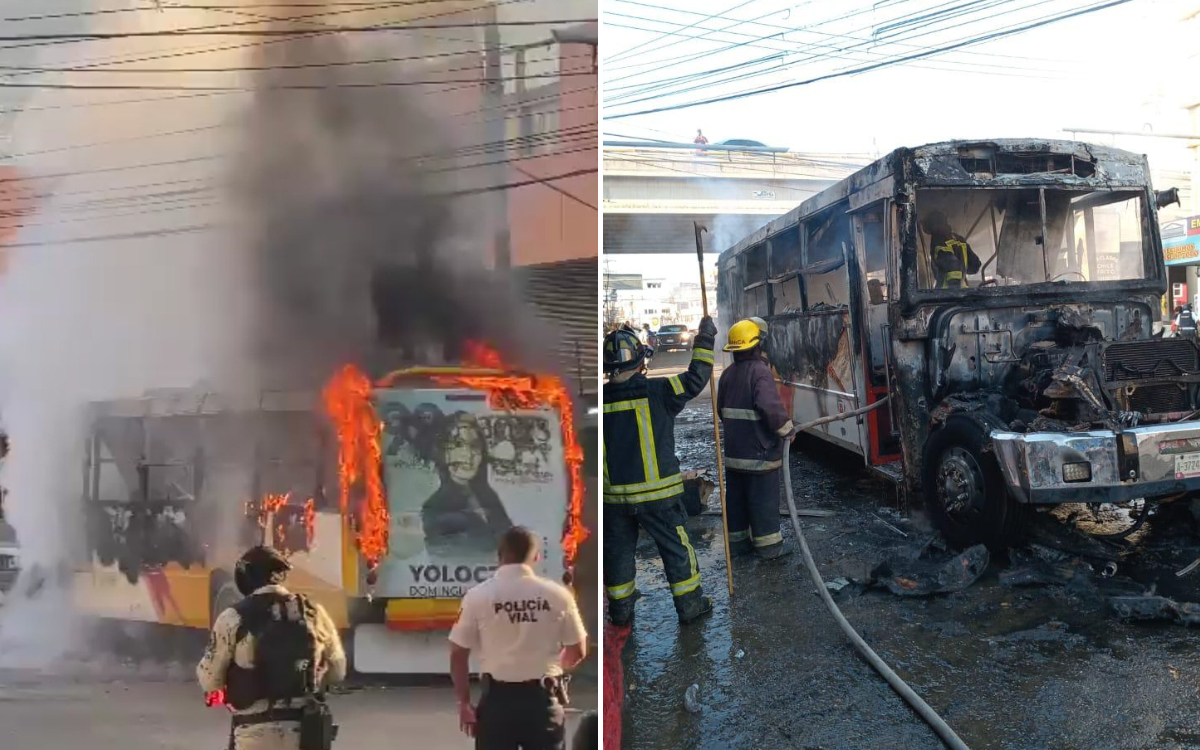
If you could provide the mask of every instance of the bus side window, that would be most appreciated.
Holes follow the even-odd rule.
[[[849,281],[846,258],[853,257],[852,238],[850,230],[850,220],[844,204],[827,210],[804,225],[807,236],[804,253],[805,257],[804,279],[807,301],[807,310],[824,309],[849,306]]]
[[[763,317],[770,315],[770,294],[768,282],[767,246],[765,242],[748,249],[742,256],[742,281],[745,308],[741,313],[740,317],[758,316]]]
[[[770,266],[771,290],[774,308],[773,314],[803,311],[803,299],[799,271],[802,265],[800,231],[798,227],[794,226],[771,238]]]

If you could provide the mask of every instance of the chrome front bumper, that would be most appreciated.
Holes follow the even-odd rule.
[[[1022,433],[995,431],[990,434],[1002,472],[1010,490],[1020,502],[1039,504],[1074,502],[1119,502],[1141,497],[1158,497],[1200,489],[1200,420],[1166,425],[1152,425],[1118,431],[1101,430],[1073,433]],[[1064,477],[1064,465],[1085,463],[1090,467],[1090,480],[1067,482]]]

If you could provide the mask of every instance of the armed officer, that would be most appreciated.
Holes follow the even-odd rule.
[[[235,585],[245,599],[220,613],[214,623],[208,646],[196,670],[201,688],[208,694],[224,693],[224,701],[233,711],[229,750],[288,750],[330,748],[336,730],[323,701],[323,687],[344,680],[348,663],[335,625],[324,608],[302,596],[290,593],[283,585],[292,566],[282,554],[272,548],[257,546],[245,552],[235,567]]]
[[[640,526],[647,531],[657,545],[679,620],[686,624],[711,611],[713,602],[703,594],[697,558],[686,531],[686,513],[682,504],[683,480],[675,450],[674,419],[708,383],[713,367],[713,345],[717,326],[706,316],[700,323],[687,372],[663,378],[646,378],[645,353],[635,336],[619,330],[604,338],[603,367],[610,380],[604,385],[603,573],[611,623],[622,627],[631,624],[636,596],[634,555]]]
[[[753,318],[732,325],[724,351],[733,353],[734,363],[723,372],[718,385],[718,412],[724,426],[725,472],[730,551],[736,554],[756,553],[761,559],[775,559],[791,552],[783,542],[779,521],[779,472],[782,465],[782,440],[791,439],[793,426],[778,391],[770,368],[761,355],[762,329]]]
[[[567,702],[565,670],[571,670],[586,657],[586,633],[574,598],[562,584],[537,576],[532,567],[540,555],[538,537],[525,527],[515,526],[503,533],[499,545],[499,568],[491,579],[469,590],[462,600],[459,616],[449,635],[451,674],[459,704],[460,728],[475,739],[475,750],[562,750],[566,749],[565,708]],[[470,704],[469,661],[472,652],[478,652],[484,690],[477,707]]]
[[[938,289],[959,289],[968,287],[967,275],[980,272],[981,261],[963,237],[953,233],[949,222],[944,213],[937,211],[930,211],[921,224],[923,230],[930,235],[932,263],[936,276]]]

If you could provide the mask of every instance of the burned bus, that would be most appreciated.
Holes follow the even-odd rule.
[[[71,596],[79,613],[103,623],[137,623],[163,634],[208,630],[218,614],[241,599],[232,574],[238,555],[249,546],[263,543],[282,551],[293,564],[288,586],[322,604],[345,636],[356,672],[425,674],[444,672],[445,634],[457,617],[463,593],[495,572],[497,539],[515,522],[542,536],[541,574],[558,579],[572,569],[583,537],[582,517],[586,485],[573,401],[558,377],[515,370],[496,364],[407,368],[373,380],[352,366],[344,368],[320,391],[270,391],[238,395],[195,389],[163,389],[138,397],[90,404],[81,501],[87,524],[79,544]]]
[[[1146,157],[1111,148],[1070,141],[995,140],[900,148],[821,192],[721,253],[717,304],[724,324],[755,315],[768,320],[766,351],[796,423],[832,416],[812,434],[863,456],[866,464],[924,497],[930,514],[951,542],[961,545],[983,542],[997,549],[1017,541],[1032,510],[1062,503],[1121,504],[1143,499],[1142,516],[1151,502],[1200,490],[1200,354],[1195,341],[1155,333],[1166,285],[1157,210],[1178,198],[1174,191],[1154,192]]]

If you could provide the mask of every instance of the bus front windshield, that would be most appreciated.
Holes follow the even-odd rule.
[[[1140,191],[1088,191],[1053,188],[973,189],[926,189],[917,191],[918,280],[921,290],[953,290],[986,286],[1016,286],[1052,282],[1071,283],[1140,280],[1148,277],[1143,241],[1143,199]]]

